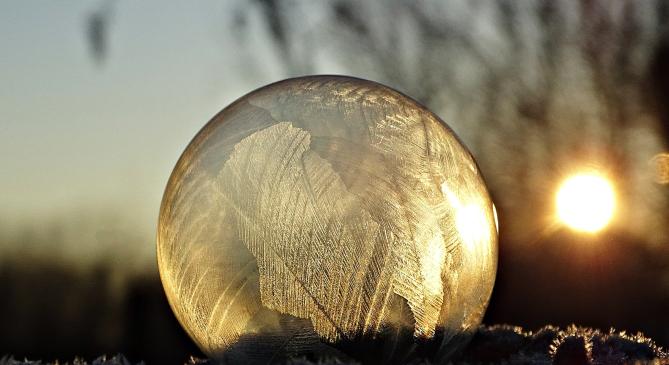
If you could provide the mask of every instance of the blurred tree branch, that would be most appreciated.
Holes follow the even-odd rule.
[[[85,34],[91,55],[96,64],[100,65],[105,61],[108,56],[109,39],[109,29],[112,18],[115,1],[113,0],[103,0],[98,6],[97,8],[88,14],[85,20]]]

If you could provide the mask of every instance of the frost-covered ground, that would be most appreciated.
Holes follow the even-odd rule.
[[[640,334],[628,334],[623,331],[611,330],[607,332],[573,326],[563,329],[547,326],[535,332],[524,331],[521,327],[505,326],[481,326],[471,343],[464,352],[451,362],[458,364],[629,364],[646,364],[669,365],[669,354],[650,339]],[[60,365],[129,365],[133,364],[121,355],[111,357],[101,357],[89,362],[82,360],[54,363]],[[324,359],[316,363],[302,359],[289,360],[289,365],[345,365],[341,361],[334,359]],[[6,356],[0,359],[0,365],[48,365],[53,364],[36,361],[18,360]],[[186,365],[215,365],[209,360],[191,359]]]

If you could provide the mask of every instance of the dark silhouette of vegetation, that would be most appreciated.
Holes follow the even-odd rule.
[[[73,359],[78,356],[90,361],[101,354],[123,353],[134,363],[144,360],[149,364],[183,364],[191,355],[203,357],[178,324],[168,305],[156,272],[126,277],[120,284],[116,276],[121,268],[102,263],[87,269],[72,267],[57,260],[37,259],[25,260],[10,256],[0,266],[0,320],[4,328],[0,333],[0,353],[46,361]],[[612,326],[634,332],[642,331],[663,346],[669,345],[668,318],[669,295],[658,281],[658,274],[669,270],[666,258],[669,247],[660,253],[644,245],[640,250],[635,241],[613,236],[603,236],[589,247],[577,247],[570,232],[564,231],[547,243],[539,258],[530,250],[523,254],[511,253],[502,246],[498,281],[484,323],[517,323],[529,329],[538,329],[549,323],[565,327],[572,323],[607,330]],[[499,340],[486,356],[508,356],[522,352],[511,343],[505,351],[501,349],[506,340]],[[554,353],[558,353],[561,343],[555,333],[542,341],[555,345]],[[523,349],[539,345],[539,331],[530,343],[521,342]],[[479,337],[489,333],[479,331]],[[570,340],[563,346],[572,346]],[[579,256],[572,255],[577,249]]]
[[[66,360],[78,357],[91,360],[104,353],[111,354],[122,352],[135,362],[142,360],[150,364],[182,364],[191,355],[200,355],[199,351],[178,324],[169,306],[156,273],[151,273],[144,277],[129,278],[122,289],[114,288],[114,274],[118,268],[102,265],[87,271],[69,267],[58,262],[27,262],[5,261],[0,266],[0,292],[3,298],[0,302],[0,319],[3,329],[0,333],[0,354],[10,354],[18,358],[37,358],[45,361]]]

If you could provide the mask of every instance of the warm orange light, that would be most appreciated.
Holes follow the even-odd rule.
[[[565,224],[574,230],[591,233],[599,231],[605,227],[610,221],[614,213],[616,202],[614,189],[611,182],[605,177],[595,173],[583,173],[572,176],[563,182],[556,195],[556,205],[558,218]]]

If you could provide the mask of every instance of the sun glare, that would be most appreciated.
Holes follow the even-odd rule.
[[[613,215],[615,207],[615,195],[613,187],[610,181],[606,178],[600,175],[593,173],[585,173],[572,176],[563,182],[558,191],[556,197],[556,205],[558,218],[565,224],[574,230],[592,233],[599,231],[605,227],[609,222]]]

